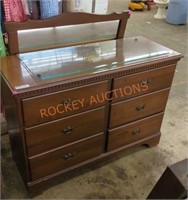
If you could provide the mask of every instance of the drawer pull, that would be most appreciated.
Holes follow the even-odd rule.
[[[74,156],[76,152],[72,152],[72,154],[70,151],[69,153],[64,155],[64,159],[68,161],[69,160],[73,159]]]
[[[75,125],[70,125],[72,126],[69,126],[65,128],[64,128],[62,132],[66,134],[67,135],[71,134],[72,132],[76,127]]]
[[[150,83],[152,79],[150,78],[148,78],[142,81],[140,81],[141,85],[145,84],[149,84]]]
[[[141,104],[137,106],[136,109],[138,111],[143,110],[145,108],[145,104]]]
[[[62,105],[71,105],[74,100],[78,100],[75,98],[71,99],[66,99],[61,102]]]
[[[140,133],[140,129],[136,128],[138,129],[133,130],[131,133],[134,135]]]

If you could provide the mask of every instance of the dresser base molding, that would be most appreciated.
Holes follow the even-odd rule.
[[[46,189],[50,187],[54,184],[55,185],[57,185],[57,182],[62,183],[60,182],[65,181],[73,177],[77,176],[81,174],[84,174],[84,170],[85,171],[97,168],[97,164],[102,163],[100,162],[104,163],[105,161],[109,161],[114,158],[114,156],[119,154],[120,152],[124,152],[129,149],[133,149],[143,145],[151,148],[157,145],[158,145],[161,136],[161,132],[157,132],[159,133],[153,134],[153,135],[135,142],[119,148],[115,150],[108,152],[105,153],[81,163],[57,172],[50,175],[42,178],[35,181],[29,182],[26,186],[28,190],[30,196],[33,197],[40,194],[41,193]],[[82,168],[83,166],[87,168]]]

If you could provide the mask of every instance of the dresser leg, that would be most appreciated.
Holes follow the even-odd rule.
[[[29,198],[30,197],[31,198],[33,198],[43,193],[44,190],[48,188],[44,188],[46,187],[39,185],[41,184],[37,185],[39,184],[33,186],[29,186],[27,189]]]
[[[145,146],[146,145],[151,148],[152,147],[153,147],[159,144],[159,142],[161,134],[159,133],[157,136],[150,139],[145,142]]]

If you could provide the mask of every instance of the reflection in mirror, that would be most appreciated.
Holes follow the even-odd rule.
[[[76,44],[86,43],[90,42],[106,40],[115,39],[118,27],[118,19],[113,21],[101,22],[84,24],[80,25],[73,25],[57,27],[46,28],[38,29],[34,29],[24,30],[18,31],[18,35],[19,51],[22,52],[27,52],[35,50],[40,50],[44,49],[64,46],[68,46]]]

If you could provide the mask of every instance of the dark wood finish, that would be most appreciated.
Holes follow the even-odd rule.
[[[87,167],[90,169],[89,167],[93,167],[93,163],[94,164],[100,163],[115,157],[116,156],[122,152],[128,149],[136,148],[140,146],[141,145],[146,145],[150,147],[152,147],[156,146],[159,142],[161,134],[160,133],[160,132],[151,136],[127,145],[119,148],[115,150],[102,154],[94,158],[90,159],[75,166],[75,165],[71,167],[52,174],[45,177],[45,179],[40,179],[27,183],[28,189],[31,195],[39,194],[39,192],[45,189],[47,188],[45,187],[51,187],[52,183],[56,184],[58,178],[62,180],[63,178],[72,176],[76,175],[76,171],[77,172],[80,174],[81,171],[79,170],[83,168],[83,167]]]
[[[160,129],[161,118],[164,112],[168,96],[175,67],[178,61],[182,56],[178,53],[142,37],[133,38],[121,39],[92,44],[92,46],[98,45],[101,50],[100,56],[107,54],[108,56],[98,61],[94,59],[88,62],[85,56],[80,63],[72,61],[66,69],[76,70],[81,66],[86,69],[93,67],[93,70],[56,78],[42,81],[35,79],[16,56],[11,56],[1,59],[1,74],[4,86],[2,91],[6,105],[7,120],[10,128],[12,123],[16,123],[14,137],[10,136],[13,154],[18,166],[24,165],[20,171],[24,179],[28,191],[35,192],[45,184],[64,174],[68,174],[81,167],[98,162],[117,154],[125,149],[136,147],[140,145],[147,145],[151,147],[157,145],[161,136]],[[83,96],[87,98],[104,92],[108,93],[104,101],[86,107],[86,109],[77,110],[67,115],[53,115],[49,118],[44,120],[37,116],[39,109],[56,105],[62,103],[66,99],[77,97],[82,98]],[[148,86],[148,92],[141,93],[139,97],[134,96],[130,99],[114,103],[112,97],[114,87],[125,87],[124,82],[128,80],[127,84],[137,84],[146,78],[154,80]],[[74,129],[69,123],[76,122],[80,127],[78,133],[84,137],[71,135],[72,139],[57,143],[56,133],[60,128],[60,123],[66,126],[68,131]],[[123,137],[127,137],[124,128],[127,130],[134,129],[136,132],[138,124],[144,131],[142,136],[133,137],[128,133],[128,142],[122,144],[118,138],[118,133]],[[148,55],[148,48],[153,52],[166,52],[165,54],[136,60],[132,62],[126,62],[126,59],[130,60],[136,57]],[[60,159],[65,153],[67,158],[74,156],[74,146],[80,153],[76,161],[70,160],[70,165]],[[85,45],[80,46],[70,47],[80,55],[85,47]],[[116,147],[112,148],[112,135],[116,135],[114,142]],[[108,134],[108,131],[112,132],[118,130],[117,134]],[[107,64],[106,68],[98,68],[103,64]],[[147,123],[154,123],[153,127],[149,127]],[[17,108],[10,111],[8,111],[12,107]],[[12,118],[9,114],[11,114],[16,117]],[[106,51],[102,51],[106,45]],[[112,54],[114,57],[107,57]],[[100,110],[102,114],[97,114]],[[87,123],[88,127],[83,122]],[[33,145],[32,150],[30,145]]]
[[[137,37],[136,40],[133,38],[120,39],[115,41],[110,41],[102,43],[96,43],[101,45],[101,48],[105,48],[105,45],[110,53],[115,47],[114,58],[104,60],[105,64],[109,65],[114,62],[120,63],[116,69],[116,67],[107,69],[106,71],[102,71],[99,73],[97,68],[92,71],[82,72],[75,74],[52,79],[44,81],[36,81],[31,75],[29,71],[27,71],[18,58],[19,57],[14,56],[4,57],[1,58],[1,67],[2,75],[4,79],[9,81],[10,88],[13,93],[19,96],[21,99],[30,97],[34,97],[43,94],[47,94],[56,91],[64,90],[76,87],[98,82],[115,78],[129,75],[163,67],[170,65],[175,65],[179,61],[182,56],[178,53],[153,42],[145,38],[141,37]],[[124,57],[135,57],[135,51],[137,56],[148,54],[148,46],[150,46],[151,51],[156,52],[166,51],[170,53],[162,56],[157,56],[158,59],[154,58],[149,58],[144,61],[138,60],[133,63],[128,63],[124,64],[123,61]],[[100,62],[88,62],[85,60],[82,61],[83,68],[89,68],[104,64]],[[72,62],[73,67],[72,70],[77,70],[78,66],[76,62]],[[78,52],[83,53],[84,45],[80,47]],[[24,85],[28,85],[29,87],[17,89],[16,88]],[[113,43],[113,45],[108,48],[108,43]],[[75,50],[76,52],[77,47],[76,45]]]
[[[169,89],[165,89],[160,91],[134,98],[133,100],[128,100],[121,102],[113,104],[112,103],[111,111],[110,122],[110,126],[108,127],[112,128],[131,122],[160,112],[164,111],[168,97],[169,91]]]
[[[103,107],[95,110],[89,111],[69,117],[54,121],[53,121],[49,123],[25,129],[25,133],[27,149],[28,156],[31,156],[36,155],[55,148],[62,146],[93,135],[102,132],[104,132],[104,126],[105,108]]]
[[[96,98],[96,96],[102,94],[106,93],[106,90],[107,92],[109,87],[108,85],[108,81],[98,83],[86,86],[73,89],[67,91],[59,92],[32,98],[24,99],[22,103],[23,107],[24,123],[26,127],[29,127],[33,125],[39,124],[57,119],[63,117],[82,112],[91,108],[94,108],[99,107],[105,104],[106,100],[102,101],[95,103],[95,101],[92,101],[92,97]]]
[[[167,167],[166,169],[148,196],[147,199],[187,199],[188,189],[188,174],[187,176],[188,159],[185,159],[181,161]]]
[[[34,180],[48,175],[63,169],[67,168],[76,164],[97,156],[103,153],[104,135],[105,134],[97,134],[96,136],[92,136],[91,138],[83,140],[67,146],[51,152],[29,158],[29,162],[31,170],[31,179]]]
[[[163,117],[163,113],[161,113],[151,117],[145,118],[141,120],[131,123],[127,124],[128,125],[121,126],[117,128],[109,130],[108,143],[108,151],[111,151],[125,145],[132,143],[141,139],[147,137],[160,131],[160,129]]]
[[[13,97],[12,93],[9,88],[5,80],[1,78],[1,85],[3,104],[5,111],[5,118],[8,119],[7,127],[12,151],[13,158],[24,181],[24,182],[28,182],[29,180],[29,170],[26,156],[25,145],[24,136],[22,130],[22,123],[21,116],[20,103],[18,99]]]
[[[113,91],[114,89],[113,98],[113,102],[116,102],[122,100],[131,98],[159,90],[170,87],[171,86],[176,66],[174,65],[175,66],[170,66],[152,70],[133,75],[132,75],[114,79]]]
[[[145,141],[141,143],[151,148],[154,147],[159,144],[160,139],[161,135],[161,132],[158,132],[158,133],[150,137],[150,139],[148,136],[147,140],[143,140]]]
[[[80,13],[78,12],[74,13],[70,13],[66,12],[54,17],[48,19],[42,20],[29,20],[25,22],[20,23],[10,22],[6,22],[5,24],[6,30],[8,34],[9,41],[8,45],[8,49],[10,54],[16,54],[20,52],[19,49],[18,35],[18,31],[22,30],[42,28],[55,27],[62,26],[73,25],[102,22],[103,21],[110,21],[119,20],[119,24],[116,37],[113,39],[116,39],[123,38],[127,22],[128,19],[130,15],[129,11],[124,11],[126,12],[120,13],[121,14],[116,13],[101,15],[86,13]],[[84,43],[83,41],[80,43]],[[88,40],[87,43],[89,42]]]

